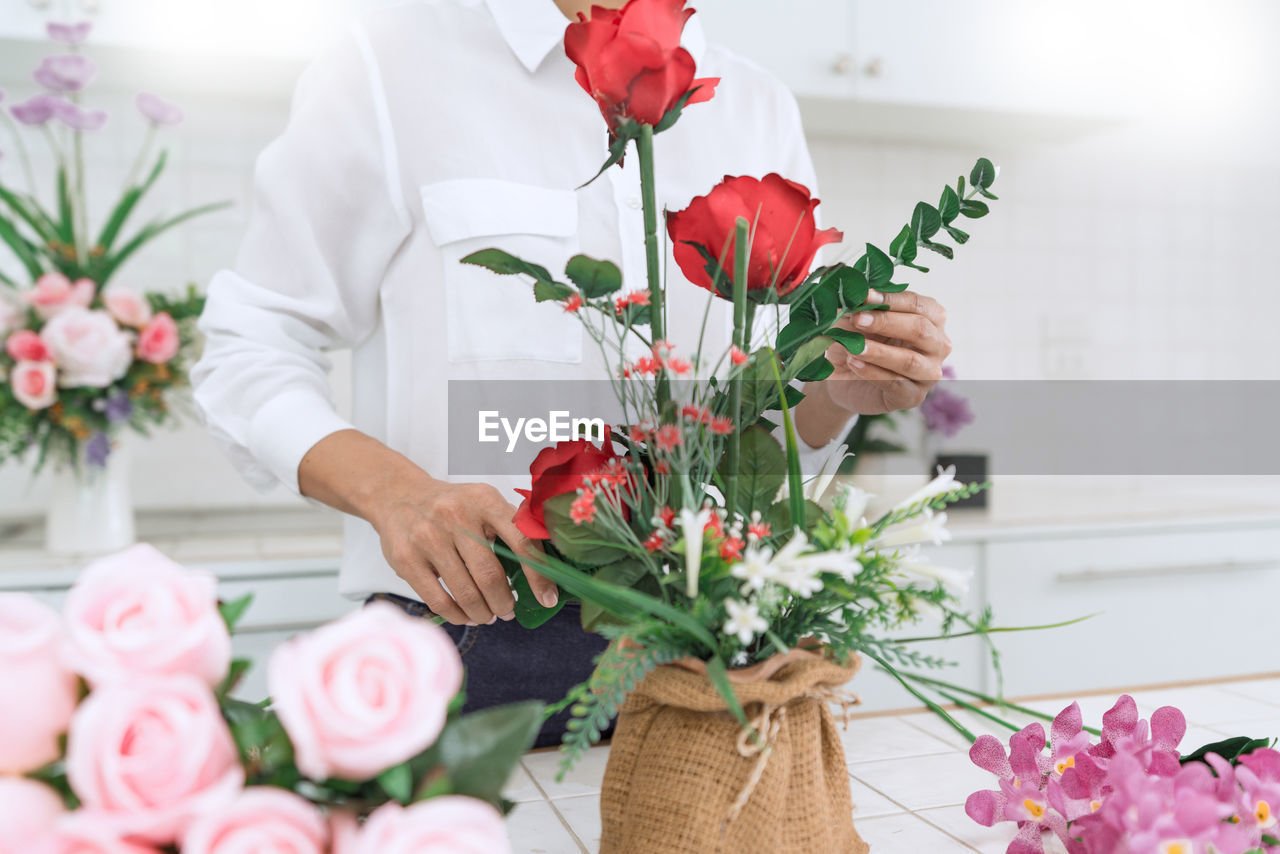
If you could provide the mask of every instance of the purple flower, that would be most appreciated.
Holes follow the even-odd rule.
[[[71,129],[78,131],[95,131],[101,129],[107,121],[107,112],[100,110],[85,110],[70,102],[62,99],[55,99],[52,106],[54,116]]]
[[[106,399],[103,411],[105,416],[110,423],[118,423],[126,420],[132,415],[133,405],[127,393],[121,392]]]
[[[140,112],[155,125],[175,125],[183,121],[183,112],[179,107],[162,99],[154,94],[146,93],[140,93],[135,100]]]
[[[954,369],[951,365],[943,365],[942,370],[942,378],[948,380],[955,380],[957,375]]]
[[[964,427],[973,422],[975,418],[968,399],[942,388],[935,387],[920,406],[920,411],[924,418],[926,429],[931,432],[944,434],[947,438],[953,438]]]
[[[84,88],[96,75],[96,65],[88,58],[77,53],[45,57],[33,75],[37,83],[56,92],[77,92]]]
[[[45,125],[55,114],[55,105],[62,100],[53,95],[44,94],[33,97],[24,102],[15,105],[10,108],[12,115],[21,123],[32,126]]]
[[[91,27],[90,22],[83,22],[76,24],[66,24],[51,22],[47,24],[47,31],[49,38],[53,41],[73,47],[82,44],[87,40]]]
[[[104,432],[97,432],[87,442],[85,448],[86,460],[90,466],[103,469],[112,450],[110,440]]]

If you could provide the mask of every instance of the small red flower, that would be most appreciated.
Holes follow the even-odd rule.
[[[631,441],[635,443],[642,443],[647,441],[652,430],[648,422],[641,422],[640,424],[631,426],[628,431],[628,435]]]
[[[670,474],[670,468],[666,461],[659,461],[654,465],[654,470],[656,474],[666,475]]]
[[[580,295],[575,294],[564,300],[564,311],[570,313],[575,313],[583,306],[583,301]]]
[[[669,357],[675,346],[671,342],[661,338],[652,345],[652,351],[655,358],[663,360]]]
[[[721,516],[718,512],[713,512],[710,517],[704,528],[704,535],[714,538],[719,538],[724,536],[723,520]]]
[[[748,537],[758,540],[766,539],[771,536],[771,527],[769,523],[763,522],[753,522],[748,525]]]
[[[661,531],[655,529],[643,543],[646,550],[652,553],[660,550],[663,546],[665,541]]]
[[[634,371],[639,374],[644,374],[655,375],[662,369],[662,364],[658,359],[646,357],[642,357],[636,361],[633,367]]]
[[[615,299],[615,313],[620,317],[628,304],[626,297],[619,297]]]
[[[666,360],[665,367],[673,373],[680,376],[690,373],[693,368],[692,362],[690,360],[678,357],[674,357]]]
[[[576,526],[594,521],[596,511],[595,504],[596,493],[591,490],[582,490],[570,507],[570,517]]]
[[[658,510],[658,516],[663,524],[667,529],[671,529],[674,524],[676,513],[670,506],[664,506]]]
[[[659,451],[669,452],[673,451],[677,446],[681,445],[683,440],[679,428],[673,424],[667,424],[662,426],[656,431],[655,438],[655,443]]]
[[[731,435],[734,431],[734,425],[731,419],[727,417],[715,417],[711,419],[710,426],[711,431],[718,435]]]
[[[686,419],[699,424],[704,418],[704,410],[694,404],[685,404],[681,410],[681,416]]]
[[[726,561],[735,561],[740,559],[745,543],[741,538],[735,537],[728,537],[721,545],[719,551],[721,558]]]
[[[748,361],[748,354],[735,345],[731,347],[730,354],[732,363],[735,365],[742,365]]]

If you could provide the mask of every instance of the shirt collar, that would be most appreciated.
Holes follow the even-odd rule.
[[[563,43],[564,34],[568,21],[552,0],[485,0],[502,35],[515,55],[532,74],[551,52]],[[694,15],[686,25],[681,42],[697,63],[701,64],[706,47],[706,40],[698,15]]]

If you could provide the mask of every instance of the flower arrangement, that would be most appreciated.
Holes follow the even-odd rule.
[[[74,465],[104,466],[116,435],[126,426],[144,434],[150,425],[166,423],[173,414],[165,393],[184,384],[203,300],[192,287],[182,296],[138,292],[110,284],[123,264],[155,238],[185,221],[224,206],[216,203],[154,220],[126,235],[126,225],[165,169],[167,155],[161,152],[144,175],[158,130],[181,121],[182,111],[148,92],[138,95],[136,105],[147,122],[147,134],[118,199],[95,233],[89,223],[83,138],[106,125],[107,113],[83,105],[83,94],[97,72],[93,61],[81,51],[90,26],[49,24],[48,33],[66,52],[44,58],[32,76],[46,90],[0,113],[12,136],[25,177],[26,191],[0,179],[0,240],[11,252],[21,272],[17,277],[0,273],[0,461],[38,448],[37,470],[51,454]],[[19,124],[42,135],[55,158],[56,172],[51,195],[42,202]]]
[[[218,604],[213,576],[186,570],[144,544],[89,565],[69,594],[61,616],[26,594],[0,594],[0,719],[0,851],[129,854],[234,854],[247,851],[298,854],[370,854],[393,851],[445,854],[493,854],[508,851],[500,789],[542,723],[542,704],[526,703],[461,716],[463,668],[454,644],[439,627],[384,604],[374,604],[277,647],[268,663],[271,700],[251,704],[230,695],[249,662],[231,659],[231,631],[249,600]]]
[[[954,249],[936,238],[942,232],[961,244],[969,238],[956,221],[985,216],[997,170],[986,158],[942,193],[938,206],[921,202],[886,251],[870,243],[855,262],[812,267],[819,248],[842,240],[839,230],[817,228],[811,190],[780,175],[729,176],[683,210],[666,214],[665,226],[679,269],[691,284],[733,305],[733,342],[725,353],[667,338],[659,250],[653,136],[671,127],[689,105],[712,98],[717,80],[700,80],[678,38],[691,11],[679,0],[633,0],[617,12],[598,8],[567,29],[565,43],[580,83],[599,105],[613,141],[603,171],[619,161],[633,140],[641,177],[648,279],[645,289],[625,290],[618,266],[579,254],[567,263],[564,282],[545,268],[492,247],[462,261],[531,279],[536,300],[557,301],[580,319],[613,365],[613,388],[626,420],[598,444],[581,439],[544,449],[531,464],[532,483],[515,518],[520,531],[544,545],[545,558],[522,558],[582,602],[583,626],[615,640],[590,678],[564,702],[576,717],[566,738],[566,768],[598,737],[634,687],[658,666],[689,657],[705,663],[706,673],[742,726],[752,729],[728,673],[816,643],[829,660],[848,662],[857,652],[886,667],[939,664],[889,633],[926,615],[941,618],[944,636],[956,625],[982,632],[988,624],[963,613],[957,597],[966,585],[966,574],[934,566],[917,547],[947,539],[945,506],[982,488],[958,483],[948,471],[880,517],[865,520],[866,493],[847,487],[821,504],[839,459],[824,474],[804,482],[791,410],[804,396],[797,384],[829,377],[833,359],[862,352],[866,340],[847,323],[849,314],[887,308],[885,296],[908,288],[894,279],[900,267],[914,268],[921,247],[950,258]],[[517,616],[534,626],[551,614],[533,599],[511,551],[498,544],[517,594]]]
[[[1071,854],[1202,854],[1255,854],[1280,850],[1275,811],[1280,802],[1280,754],[1269,746],[1275,742],[1240,737],[1208,745],[1182,757],[1177,749],[1187,729],[1184,715],[1174,707],[1157,708],[1149,720],[1140,720],[1134,698],[1124,694],[1104,716],[1102,730],[1085,730],[1079,706],[1074,702],[1053,719],[1048,742],[1042,725],[1036,722],[1010,735],[1007,752],[995,736],[979,735],[969,752],[973,763],[996,776],[1000,789],[975,792],[966,801],[966,814],[983,826],[1015,821],[1019,831],[1007,849],[1010,854],[1043,854],[1045,834],[1054,834]]]

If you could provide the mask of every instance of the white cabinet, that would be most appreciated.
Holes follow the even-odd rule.
[[[1280,527],[1223,527],[1217,529],[1103,536],[1086,534],[1071,538],[992,543],[988,545],[986,575],[987,598],[999,623],[1007,625],[1045,624],[1097,613],[1096,617],[1072,627],[1000,636],[1007,689],[1011,696],[1126,688],[1133,686],[1252,674],[1274,670],[1274,604],[1280,596]]]

